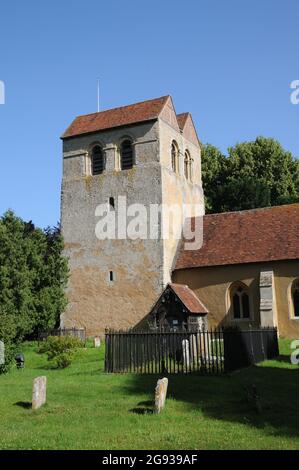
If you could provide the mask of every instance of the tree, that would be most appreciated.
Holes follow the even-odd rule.
[[[38,281],[35,286],[36,301],[37,315],[35,323],[35,328],[48,329],[59,325],[60,315],[65,309],[67,302],[65,294],[65,289],[69,272],[68,267],[67,259],[61,255],[64,247],[63,239],[60,233],[60,227],[49,227],[45,229],[44,234],[46,241],[45,249],[42,254],[43,262],[43,267],[38,278]]]
[[[59,228],[42,230],[35,227],[32,222],[25,222],[11,211],[7,211],[0,220],[0,337],[6,344],[6,349],[12,342],[17,343],[39,328],[46,329],[58,325],[60,315],[66,306],[66,299],[64,291],[68,275],[68,267],[66,258],[62,257],[63,243]]]
[[[202,157],[203,163],[202,167],[204,191],[206,195],[206,204],[207,212],[218,212],[240,210],[297,202],[299,201],[299,161],[293,157],[291,153],[283,149],[279,142],[269,138],[259,137],[254,141],[240,143],[228,149],[228,157],[224,156],[218,149],[209,144],[203,147]]]
[[[221,212],[222,190],[224,186],[226,175],[226,159],[219,149],[210,144],[202,146],[202,156],[201,160],[202,166],[202,171],[203,187],[205,198],[205,206],[207,212]]]

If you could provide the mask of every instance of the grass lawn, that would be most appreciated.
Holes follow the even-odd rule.
[[[26,367],[24,371],[14,369],[6,375],[0,376],[0,449],[197,449],[299,449],[299,368],[289,363],[290,341],[282,340],[280,344],[281,356],[276,361],[270,361],[229,376],[217,377],[185,376],[170,376],[168,400],[165,408],[160,416],[142,412],[150,407],[157,376],[119,375],[107,374],[103,372],[104,349],[86,348],[70,367],[64,370],[49,369],[46,356],[36,354],[36,344],[23,344],[23,350],[26,360]],[[39,410],[31,411],[30,406],[33,378],[40,375],[48,375],[47,404]],[[243,387],[255,383],[262,400],[262,413],[258,414],[247,400]]]

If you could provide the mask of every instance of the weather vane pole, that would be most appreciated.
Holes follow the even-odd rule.
[[[100,108],[100,80],[98,77],[97,82],[97,112],[99,112]]]

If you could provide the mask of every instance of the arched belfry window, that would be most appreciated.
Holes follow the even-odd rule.
[[[101,174],[104,170],[104,155],[102,147],[100,145],[96,145],[92,148],[91,157],[91,167],[92,175],[96,175]]]
[[[232,285],[230,289],[230,295],[232,314],[234,320],[243,319],[245,320],[250,319],[250,307],[249,290],[247,286],[241,282],[237,282]]]
[[[189,179],[192,183],[193,181],[193,159],[189,153],[190,158],[189,163]]]
[[[192,181],[193,165],[192,166],[193,161],[190,154],[188,150],[185,151],[184,160],[184,174],[186,179],[190,181]]]
[[[184,174],[186,179],[189,179],[189,154],[186,150],[184,158]]]
[[[179,151],[177,143],[174,141],[172,141],[171,150],[171,158],[172,170],[176,173],[180,172],[179,171]]]
[[[124,170],[130,169],[133,167],[134,161],[133,151],[133,147],[132,143],[130,139],[126,139],[121,143],[120,150],[120,157],[121,169]]]
[[[292,299],[293,311],[293,315],[294,317],[299,319],[299,279],[298,279],[294,281],[292,287]]]

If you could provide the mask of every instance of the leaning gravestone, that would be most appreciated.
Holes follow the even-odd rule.
[[[157,384],[155,390],[155,411],[158,415],[164,407],[166,399],[168,384],[168,378],[158,379]]]
[[[101,343],[100,337],[94,337],[94,347],[96,348],[100,347]]]
[[[0,365],[4,365],[5,363],[5,349],[4,342],[2,341],[0,341]]]
[[[47,377],[45,376],[41,376],[36,378],[35,378],[33,382],[32,399],[32,409],[37,409],[41,407],[46,401],[46,391]]]
[[[188,369],[190,365],[190,361],[189,346],[189,341],[186,339],[185,338],[182,342],[183,358],[183,363],[184,367]]]

